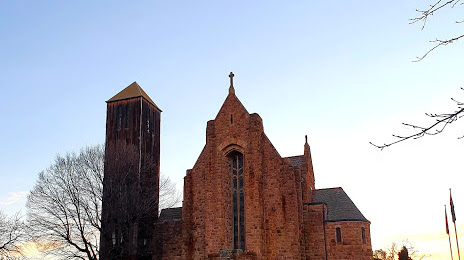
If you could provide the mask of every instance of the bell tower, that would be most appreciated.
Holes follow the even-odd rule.
[[[154,224],[158,217],[160,148],[160,119],[161,111],[158,107],[135,81],[123,90],[107,101],[106,139],[105,146],[105,156],[100,243],[100,259],[151,259],[152,254],[150,246],[154,231]]]

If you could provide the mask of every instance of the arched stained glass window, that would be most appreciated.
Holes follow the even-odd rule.
[[[236,152],[230,158],[230,162],[232,174],[232,196],[233,218],[233,237],[234,249],[240,249],[245,250],[245,234],[244,195],[244,191],[243,162],[243,154]]]

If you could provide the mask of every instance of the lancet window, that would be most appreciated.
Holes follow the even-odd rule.
[[[237,152],[232,155],[230,159],[231,168],[232,174],[232,197],[233,219],[233,237],[234,249],[240,249],[245,250],[245,227],[244,200],[244,187],[243,164],[243,155]]]

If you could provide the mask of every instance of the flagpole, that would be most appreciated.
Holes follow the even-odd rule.
[[[457,245],[458,255],[459,260],[460,260],[460,252],[459,248],[458,237],[456,225],[456,218],[454,209],[454,205],[451,194],[451,187],[450,190],[450,204],[452,216],[453,224],[454,222],[455,231],[456,241]]]
[[[451,260],[454,260],[453,255],[451,241],[449,229],[447,216],[446,205],[445,203],[444,207],[445,205],[445,215],[446,227],[446,231],[448,235],[449,239],[450,250],[451,256]]]
[[[459,260],[460,260],[460,253],[458,240],[458,236],[455,222],[454,224],[455,230],[456,240],[458,252],[458,256]]]

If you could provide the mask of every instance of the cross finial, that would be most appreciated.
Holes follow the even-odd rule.
[[[233,79],[234,75],[233,72],[230,72],[229,76],[230,80],[230,87],[233,87]]]
[[[233,85],[233,79],[234,75],[233,72],[230,72],[229,76],[230,80],[230,84],[229,91],[230,94],[235,94],[235,91]]]

